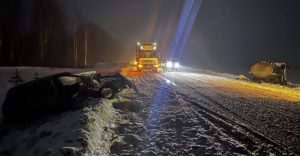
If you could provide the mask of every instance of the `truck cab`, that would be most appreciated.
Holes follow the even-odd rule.
[[[157,44],[155,43],[143,43],[137,42],[136,49],[136,62],[137,70],[140,71],[157,71],[159,67],[159,55],[157,51]]]

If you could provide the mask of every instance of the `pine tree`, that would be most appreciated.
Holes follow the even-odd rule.
[[[11,78],[11,80],[9,80],[9,84],[10,83],[16,86],[17,85],[18,85],[24,82],[24,81],[20,75],[20,73],[16,67],[16,69],[14,74]]]

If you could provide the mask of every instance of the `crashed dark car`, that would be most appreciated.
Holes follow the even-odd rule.
[[[70,73],[60,73],[22,84],[11,88],[8,92],[2,107],[2,111],[4,116],[4,123],[11,123],[34,119],[48,115],[76,108],[82,101],[88,97],[96,97],[113,98],[117,92],[127,87],[136,89],[135,85],[125,77],[120,74],[116,74],[103,77],[99,74],[85,74],[83,75],[79,74],[75,75]]]

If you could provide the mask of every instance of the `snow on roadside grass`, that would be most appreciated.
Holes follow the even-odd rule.
[[[92,107],[86,107],[85,110],[87,118],[86,124],[84,130],[85,128],[83,135],[84,135],[84,139],[86,143],[86,151],[85,155],[102,156],[110,155],[110,148],[113,143],[120,142],[122,141],[122,138],[121,138],[116,134],[114,130],[117,126],[117,124],[121,119],[119,112],[114,109],[112,104],[115,102],[122,102],[123,99],[120,98],[112,100],[102,99],[102,104],[100,105],[96,105]]]
[[[26,125],[11,127],[1,133],[0,140],[0,155],[4,156],[8,155],[13,156],[20,156],[18,155],[26,156],[39,155],[43,156],[50,155],[59,155],[57,156],[70,155],[103,156],[110,155],[110,148],[113,143],[122,141],[122,139],[115,134],[114,130],[118,122],[121,118],[120,114],[114,109],[112,104],[115,102],[122,102],[123,98],[112,99],[114,100],[100,99],[95,99],[91,98],[83,103],[87,103],[86,107],[56,115],[54,115],[44,118],[29,125]]]

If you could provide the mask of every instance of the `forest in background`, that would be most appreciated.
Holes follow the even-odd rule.
[[[113,62],[114,58],[118,56],[118,52],[122,49],[118,41],[113,38],[109,33],[96,24],[87,20],[86,18],[79,15],[74,9],[74,14],[68,15],[64,12],[63,7],[59,5],[58,0],[2,0],[0,3],[0,66],[39,66],[62,67],[80,67],[91,66],[98,62]]]

